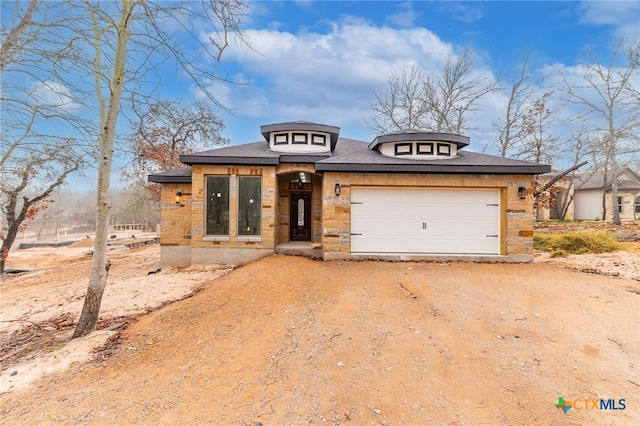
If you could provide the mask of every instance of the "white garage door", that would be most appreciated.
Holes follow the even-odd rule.
[[[392,188],[352,188],[351,197],[351,253],[459,254],[483,254],[496,255],[500,253],[500,192],[496,189],[456,189]]]

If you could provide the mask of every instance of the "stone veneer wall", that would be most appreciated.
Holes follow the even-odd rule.
[[[187,183],[178,183],[174,184],[163,184],[161,191],[161,220],[159,230],[162,250],[161,259],[161,264],[168,266],[180,266],[185,267],[191,264],[190,254],[191,242],[191,185]],[[182,192],[182,198],[179,204],[175,202],[175,195],[178,191]]]
[[[192,183],[191,187],[192,197],[190,222],[191,230],[192,263],[239,263],[265,255],[273,253],[275,245],[276,215],[277,202],[276,195],[276,181],[275,166],[242,166],[194,165],[192,171]],[[262,176],[262,211],[261,236],[237,236],[237,230],[237,176]],[[229,236],[205,236],[205,178],[209,175],[230,176]]]
[[[454,175],[442,174],[392,173],[373,173],[325,172],[323,183],[323,225],[322,244],[325,259],[350,258],[351,206],[351,187],[369,186],[426,187],[501,188],[501,254],[507,256],[507,261],[531,261],[533,257],[533,175],[499,175],[485,174],[481,175],[459,174]],[[518,189],[521,185],[527,189],[527,199],[521,200],[518,195]],[[341,184],[341,195],[336,197],[334,191],[335,183]]]
[[[640,196],[640,191],[626,190],[618,190],[618,197],[622,197],[622,210],[619,217],[623,220],[632,220],[640,217],[640,214],[634,214],[636,197]],[[612,192],[608,191],[606,195],[605,202],[607,215],[606,220],[613,220],[613,199]]]
[[[276,166],[278,202],[276,223],[277,227],[276,236],[276,245],[282,243],[286,243],[290,241],[290,204],[289,193],[290,173],[303,172],[311,173],[312,183],[312,242],[317,243],[321,243],[322,229],[322,177],[315,174],[315,166],[312,164],[298,163],[287,163]]]

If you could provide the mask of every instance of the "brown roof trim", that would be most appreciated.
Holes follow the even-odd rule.
[[[321,162],[316,164],[316,171],[372,172],[409,172],[453,174],[465,174],[469,173],[478,174],[525,174],[532,175],[545,173],[551,171],[551,166],[538,164],[510,166],[502,165],[455,165],[417,164],[357,164],[323,163]]]

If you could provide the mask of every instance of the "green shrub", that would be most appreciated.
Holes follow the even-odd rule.
[[[534,234],[534,249],[538,250],[563,252],[564,255],[569,254],[604,253],[616,251],[621,249],[622,247],[611,235],[605,232],[593,232],[578,231],[562,234]]]

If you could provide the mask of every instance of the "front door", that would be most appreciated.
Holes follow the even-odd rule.
[[[311,241],[311,192],[296,192],[292,191],[290,194],[291,205],[290,203],[290,241]]]

